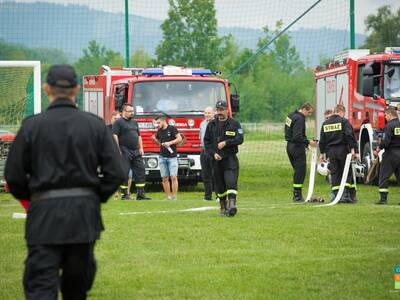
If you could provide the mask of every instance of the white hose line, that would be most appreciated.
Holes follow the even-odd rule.
[[[320,205],[314,206],[317,207],[323,207],[336,205],[340,200],[343,194],[345,187],[349,171],[351,162],[352,155],[353,154],[349,153],[346,158],[344,169],[341,181],[339,190],[334,200],[331,202],[327,204]]]
[[[354,189],[357,190],[356,177],[356,173],[355,166],[356,162],[354,160],[351,164],[352,168],[353,181]]]
[[[309,184],[307,196],[304,202],[308,202],[311,200],[314,188],[315,179],[315,175],[317,159],[317,147],[311,147],[311,156],[310,175]]]

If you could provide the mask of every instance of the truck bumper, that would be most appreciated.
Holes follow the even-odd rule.
[[[178,154],[178,180],[188,181],[192,181],[196,182],[201,180],[201,173],[200,154]],[[146,181],[153,182],[160,182],[162,179],[160,175],[159,160],[159,154],[144,154],[143,158],[145,166],[146,174]]]

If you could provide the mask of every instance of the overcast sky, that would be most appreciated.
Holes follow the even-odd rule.
[[[259,29],[266,25],[273,26],[277,20],[282,19],[285,25],[288,24],[313,4],[317,0],[302,0],[300,1],[292,0],[216,0],[217,17],[219,26],[232,27],[246,27]],[[314,9],[293,28],[300,27],[309,27],[313,28],[324,27],[331,27],[341,29],[347,29],[349,23],[348,12],[349,0],[322,0]],[[400,0],[355,0],[355,20],[357,33],[365,33],[365,29],[364,20],[368,14],[375,13],[378,7],[385,5],[390,5],[394,11],[400,8]],[[168,8],[168,0],[129,0],[129,9],[131,14],[137,14],[143,16],[162,20],[165,18]],[[124,0],[41,0],[40,2],[49,2],[61,4],[73,4],[86,5],[94,9],[112,12],[122,12],[124,8]],[[37,0],[18,0],[15,2],[38,2]],[[6,0],[0,0],[1,3]]]

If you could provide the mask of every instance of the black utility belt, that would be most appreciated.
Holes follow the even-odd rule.
[[[32,195],[31,200],[32,201],[47,199],[55,198],[72,197],[85,196],[89,196],[96,195],[96,194],[92,189],[88,188],[83,188],[79,187],[81,188],[75,188],[59,189],[49,190],[41,192],[37,192]]]
[[[288,144],[299,146],[307,147],[305,143],[299,143],[295,142],[287,141]]]

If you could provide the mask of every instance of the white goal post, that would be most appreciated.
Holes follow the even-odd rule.
[[[26,68],[33,68],[33,81],[34,103],[34,114],[40,113],[41,111],[41,68],[40,61],[0,61],[0,68],[3,67],[12,67],[19,68],[17,67]]]

